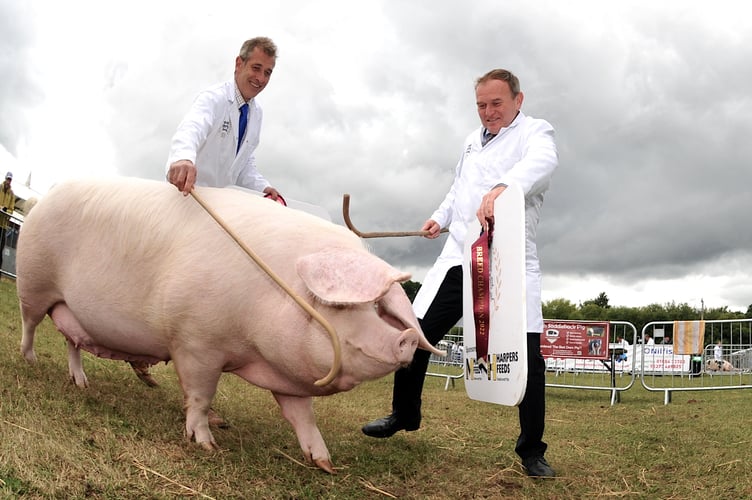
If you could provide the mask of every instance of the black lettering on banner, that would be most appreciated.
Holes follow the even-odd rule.
[[[465,375],[467,380],[478,380],[485,379],[491,381],[508,381],[508,378],[498,378],[497,375],[504,374],[510,374],[512,371],[512,364],[519,362],[519,355],[518,351],[513,351],[489,355],[489,362],[479,362],[471,357],[465,357]]]
[[[501,374],[507,374],[511,373],[511,367],[509,363],[498,363],[496,373]]]

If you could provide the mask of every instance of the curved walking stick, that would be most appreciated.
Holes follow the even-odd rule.
[[[301,307],[313,317],[329,334],[334,353],[334,359],[329,373],[323,378],[316,381],[315,385],[320,387],[331,383],[341,369],[341,347],[335,330],[326,319],[299,296],[256,255],[234,232],[231,228],[227,226],[220,216],[197,194],[196,189],[192,189],[190,194],[205,210],[232,238],[260,268],[264,271]]]
[[[347,227],[358,236],[362,238],[398,237],[415,236],[426,236],[430,233],[427,231],[407,231],[385,232],[372,232],[364,233],[355,228],[351,221],[349,214],[350,194],[343,194],[343,218]],[[440,231],[441,233],[449,231],[445,228]]]

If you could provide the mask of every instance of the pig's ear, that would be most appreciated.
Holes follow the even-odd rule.
[[[382,260],[366,252],[343,248],[333,248],[301,257],[296,261],[296,270],[311,292],[322,302],[335,305],[357,304],[376,301],[386,294],[393,283],[405,281],[410,278],[410,274],[397,271]]]

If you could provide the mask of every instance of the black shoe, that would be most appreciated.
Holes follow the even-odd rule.
[[[396,414],[393,413],[383,418],[375,420],[362,427],[362,432],[368,436],[376,438],[386,438],[390,437],[400,430],[411,431],[418,430],[420,423],[420,418],[409,420],[399,418]]]
[[[547,462],[543,456],[536,456],[525,459],[522,462],[528,476],[534,477],[549,478],[555,477],[555,472]]]

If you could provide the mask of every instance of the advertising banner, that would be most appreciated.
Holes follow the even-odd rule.
[[[610,359],[609,348],[609,322],[584,322],[544,321],[544,330],[541,336],[541,352],[544,358],[574,358],[600,360]]]

